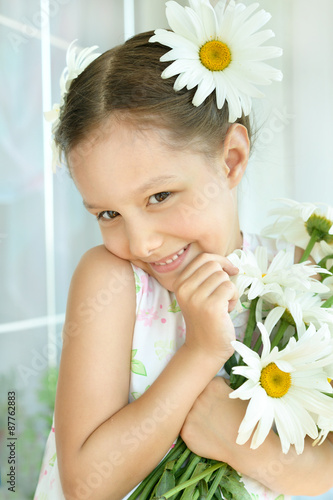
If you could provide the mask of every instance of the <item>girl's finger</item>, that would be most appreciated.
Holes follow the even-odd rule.
[[[207,263],[212,262],[216,262],[217,266],[214,268],[216,271],[221,269],[226,272],[230,277],[238,273],[238,268],[233,265],[227,258],[215,254],[203,253],[194,258],[189,264],[180,275],[175,282],[175,284],[185,280],[194,274],[196,271]]]

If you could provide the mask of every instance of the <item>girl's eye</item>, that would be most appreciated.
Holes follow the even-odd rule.
[[[170,192],[161,192],[150,196],[149,201],[150,204],[155,204],[160,203],[167,199],[171,194]]]
[[[100,212],[97,216],[97,220],[111,220],[116,218],[119,214],[118,212],[114,211],[102,211],[104,212]]]

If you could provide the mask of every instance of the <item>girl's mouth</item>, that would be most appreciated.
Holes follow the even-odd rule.
[[[188,252],[190,245],[191,244],[187,244],[183,249],[176,253],[172,256],[164,260],[156,262],[153,262],[149,264],[152,268],[155,271],[159,273],[164,273],[172,271],[178,267],[184,260]]]

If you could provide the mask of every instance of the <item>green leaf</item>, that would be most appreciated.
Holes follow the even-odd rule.
[[[205,479],[201,479],[198,484],[198,486],[200,494],[200,499],[207,498],[208,492],[208,487],[207,483]]]
[[[134,272],[135,281],[136,289],[136,293],[137,293],[141,290],[142,284],[141,286],[141,282],[136,272]]]
[[[251,500],[251,496],[246,489],[244,483],[238,479],[235,475],[227,476],[222,478],[220,485],[223,493],[226,499],[235,500],[240,500],[238,499],[247,500]]]
[[[163,474],[158,483],[156,489],[156,494],[157,496],[161,496],[175,486],[175,478],[171,470],[170,470],[166,468],[166,469]]]
[[[140,397],[141,397],[142,393],[133,391],[134,392],[131,392],[132,397],[136,400],[137,399]]]
[[[170,305],[168,309],[168,312],[176,313],[181,311],[181,310],[175,298]]]
[[[147,373],[144,365],[141,361],[133,359],[131,363],[131,371],[135,374],[141,375],[143,376],[147,376]]]
[[[231,369],[238,364],[237,359],[235,355],[236,354],[232,354],[232,355],[227,361],[224,366],[224,368],[228,374],[229,375],[230,375]]]
[[[132,349],[131,353],[131,357],[132,361],[135,356],[137,352],[137,349]]]
[[[49,464],[50,466],[54,466],[55,461],[57,456],[56,452],[51,458],[49,462]]]
[[[144,365],[141,361],[134,359],[136,355],[138,350],[136,349],[132,349],[131,354],[131,371],[136,374],[140,375],[147,376],[147,373]]]

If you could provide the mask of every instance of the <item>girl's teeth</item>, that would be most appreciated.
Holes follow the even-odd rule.
[[[169,259],[165,262],[161,263],[157,263],[154,265],[164,265],[169,264],[176,260],[181,255],[182,255],[187,248],[188,247],[185,247],[176,254],[170,259]]]

